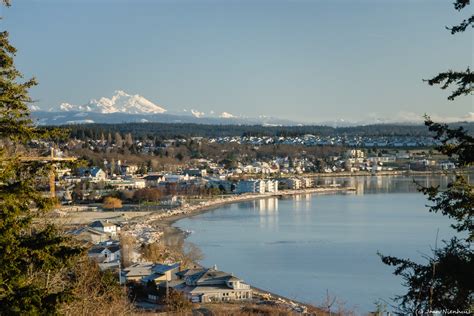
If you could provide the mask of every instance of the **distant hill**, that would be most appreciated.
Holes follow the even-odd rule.
[[[214,137],[237,136],[301,136],[309,134],[324,136],[433,136],[424,125],[411,125],[387,124],[347,127],[341,127],[319,126],[315,125],[307,126],[277,126],[245,125],[201,124],[189,123],[185,124],[181,123],[128,123],[126,124],[79,124],[66,126],[71,130],[73,137],[85,135],[94,139],[97,135],[117,132],[124,133],[131,133],[136,137],[141,137],[145,138],[154,137],[162,138],[185,137]],[[462,126],[474,134],[474,123],[456,123],[451,126]]]

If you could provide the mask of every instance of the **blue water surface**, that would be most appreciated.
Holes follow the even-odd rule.
[[[318,305],[323,302],[328,292],[349,308],[362,312],[374,310],[376,300],[389,300],[396,295],[405,293],[400,278],[392,275],[393,269],[383,264],[376,252],[423,261],[423,255],[427,255],[438,244],[454,235],[454,230],[449,227],[450,220],[440,215],[428,212],[426,197],[418,193],[411,177],[371,177],[364,178],[337,179],[342,184],[358,187],[355,193],[326,195],[308,194],[282,198],[271,198],[229,205],[192,217],[180,220],[175,225],[183,229],[194,231],[187,239],[201,248],[205,256],[202,263],[207,266],[217,265],[219,269],[233,273],[254,286],[298,300]],[[446,183],[446,177],[417,177],[423,184]],[[320,181],[335,181],[324,179]]]

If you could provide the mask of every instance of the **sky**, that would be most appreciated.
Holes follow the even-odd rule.
[[[123,0],[14,0],[11,8],[0,8],[2,30],[9,30],[11,43],[18,49],[16,64],[25,77],[35,76],[40,84],[30,92],[39,107],[46,109],[63,103],[84,104],[91,98],[110,97],[116,89],[140,95],[169,110],[196,109],[203,111],[227,112],[252,117],[264,115],[302,122],[319,122],[342,119],[356,121],[378,118],[418,118],[426,112],[435,118],[462,117],[474,112],[473,97],[462,97],[453,102],[446,99],[449,93],[421,81],[447,69],[464,70],[473,63],[473,40],[471,31],[453,36],[444,28],[458,23],[473,12],[470,8],[460,12],[454,10],[451,0],[245,0],[171,0],[165,1]]]

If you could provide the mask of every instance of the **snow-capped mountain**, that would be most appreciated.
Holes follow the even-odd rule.
[[[205,112],[194,109],[189,110],[169,111],[162,107],[157,105],[138,94],[132,95],[118,89],[111,98],[105,97],[90,100],[87,104],[77,105],[69,103],[64,103],[46,110],[35,107],[31,107],[32,114],[38,125],[44,125],[81,124],[88,123],[112,123],[135,122],[191,123],[212,124],[262,124],[293,125],[294,122],[269,117],[261,118],[251,118],[233,114],[226,112],[217,113],[213,111]]]
[[[70,112],[74,111],[79,112],[87,112],[102,113],[106,114],[111,113],[145,114],[160,114],[165,112],[167,110],[155,104],[138,94],[132,95],[118,89],[111,98],[103,97],[99,99],[92,99],[87,104],[81,105],[75,105],[67,103],[63,103],[59,106],[59,110]]]
[[[234,118],[237,117],[232,114],[227,112],[223,112],[218,116],[221,118]]]
[[[181,110],[183,111],[174,112],[172,111],[168,112],[169,114],[182,115],[188,115],[192,116],[196,118],[213,118],[218,119],[216,118],[225,119],[232,119],[245,118],[241,116],[237,116],[227,112],[223,112],[219,114],[212,111],[208,112],[208,113],[204,112],[194,109],[189,110],[185,109]]]

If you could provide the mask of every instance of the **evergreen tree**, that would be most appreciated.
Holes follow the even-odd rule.
[[[403,314],[413,314],[430,313],[435,310],[444,313],[469,313],[473,313],[474,285],[474,271],[472,242],[474,238],[473,227],[474,199],[474,185],[470,184],[461,173],[454,173],[455,178],[444,191],[437,187],[424,187],[420,189],[433,204],[430,208],[430,212],[440,212],[456,221],[451,225],[460,235],[447,241],[443,241],[444,245],[440,248],[435,248],[427,263],[421,264],[408,259],[402,259],[390,256],[381,256],[384,263],[395,267],[394,274],[402,277],[408,290],[406,294],[396,297],[396,301],[400,302],[398,313]],[[461,167],[471,167],[474,163],[474,137],[461,127],[453,128],[445,124],[434,123],[427,117],[425,124],[429,127],[429,130],[436,133],[435,138],[441,141],[440,151],[456,160]],[[445,71],[427,82],[431,85],[444,83],[440,88],[445,89],[453,85],[457,86],[447,100],[453,100],[459,96],[472,94],[474,78],[469,68],[464,72]],[[449,28],[452,34],[465,31],[474,21],[473,15],[468,20],[464,20],[460,25]],[[458,11],[470,4],[470,0],[458,0],[454,4]]]
[[[52,209],[54,202],[52,198],[47,198],[37,191],[35,182],[37,178],[46,175],[50,166],[37,162],[26,162],[20,158],[26,154],[28,141],[35,139],[43,140],[52,135],[35,128],[30,118],[28,104],[32,101],[28,94],[28,89],[37,84],[34,78],[20,83],[22,76],[15,67],[13,58],[17,50],[9,43],[8,32],[0,32],[0,315],[38,314],[55,313],[61,304],[71,298],[70,292],[71,288],[66,284],[59,285],[51,281],[53,275],[70,264],[72,259],[79,255],[82,251],[76,247],[51,224],[33,224],[33,219]]]

